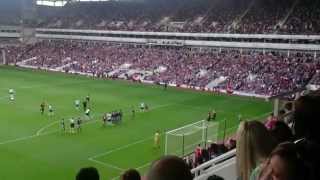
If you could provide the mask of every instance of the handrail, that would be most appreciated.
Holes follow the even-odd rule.
[[[192,169],[191,172],[191,173],[195,175],[195,177],[199,176],[201,173],[202,172],[209,167],[216,165],[222,162],[235,156],[236,154],[236,149],[234,149],[230,151],[209,161],[202,164],[197,167]]]

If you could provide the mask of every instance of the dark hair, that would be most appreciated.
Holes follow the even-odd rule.
[[[279,115],[282,116],[286,113],[285,110],[283,110],[283,109],[279,111]]]
[[[271,132],[272,136],[276,139],[277,143],[280,143],[288,141],[292,142],[294,140],[293,135],[291,130],[286,123],[285,123],[281,121],[276,121],[275,125],[272,127]]]
[[[316,143],[320,143],[319,129],[320,117],[320,109],[319,111],[320,103],[320,91],[317,91],[305,96],[300,97],[295,103],[295,110],[293,114],[294,122],[294,130],[296,138],[306,138],[318,142]]]
[[[147,179],[150,180],[193,180],[193,177],[189,168],[187,164],[180,158],[176,156],[164,156],[159,160],[154,162],[151,167],[147,175]]]
[[[292,109],[292,104],[293,103],[289,102],[287,103],[286,103],[284,107],[285,107],[286,110],[291,111]]]
[[[99,174],[97,169],[93,167],[89,167],[85,168],[81,168],[79,172],[78,172],[76,176],[76,180],[99,180]]]
[[[126,171],[122,174],[121,179],[122,180],[140,180],[141,178],[141,177],[138,171],[134,169],[130,169]]]
[[[270,155],[269,161],[270,163],[271,158],[277,156],[283,161],[286,167],[287,172],[289,180],[299,180],[304,179],[308,180],[309,178],[309,173],[308,169],[303,160],[301,154],[298,150],[297,146],[294,143],[286,142],[278,145],[273,151]]]
[[[221,177],[216,175],[211,175],[213,176],[210,176],[206,179],[209,180],[223,180],[225,179]]]

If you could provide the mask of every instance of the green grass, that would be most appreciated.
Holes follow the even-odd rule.
[[[103,179],[107,180],[119,176],[123,169],[140,167],[139,169],[143,174],[148,168],[148,163],[160,157],[164,151],[164,137],[161,138],[162,145],[160,150],[153,149],[153,143],[152,136],[158,129],[162,132],[204,119],[212,108],[216,108],[218,120],[227,119],[228,133],[233,133],[237,127],[237,115],[242,114],[244,118],[252,118],[271,111],[271,104],[257,99],[232,96],[216,95],[208,93],[170,88],[164,92],[163,87],[139,84],[134,84],[122,81],[96,80],[87,77],[57,73],[43,72],[7,67],[0,67],[0,171],[0,180],[20,180],[25,179],[32,180],[67,180],[74,179],[76,173],[81,167],[90,166],[97,167]],[[59,122],[61,118],[66,118],[83,115],[74,108],[74,100],[83,98],[90,93],[93,118],[90,123],[85,124],[81,133],[72,135],[62,133],[59,129]],[[124,121],[119,125],[102,128],[101,113],[118,109],[122,109],[124,113]],[[39,111],[40,103],[44,100],[52,105],[56,110],[53,118],[46,115],[41,115]],[[132,106],[138,108],[139,102],[146,102],[151,108],[149,112],[139,113],[132,120],[130,110]],[[16,89],[16,102],[10,102],[8,96],[8,88]],[[94,160],[100,162],[89,161],[90,156]]]

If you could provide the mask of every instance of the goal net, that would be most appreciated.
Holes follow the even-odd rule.
[[[218,138],[218,134],[219,122],[208,122],[204,120],[194,123],[169,131],[166,132],[165,147],[165,154],[168,155],[174,155],[182,157],[193,152],[196,147],[200,144],[201,147],[206,147],[207,144],[211,142],[216,142]]]

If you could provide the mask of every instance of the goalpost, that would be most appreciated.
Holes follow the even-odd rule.
[[[197,122],[190,124],[184,126],[173,130],[167,131],[165,137],[165,154],[168,155],[174,155],[182,157],[185,155],[192,153],[196,147],[200,144],[201,147],[206,147],[207,143],[213,142],[217,142],[218,138],[219,122],[207,122],[206,120],[202,120]]]

